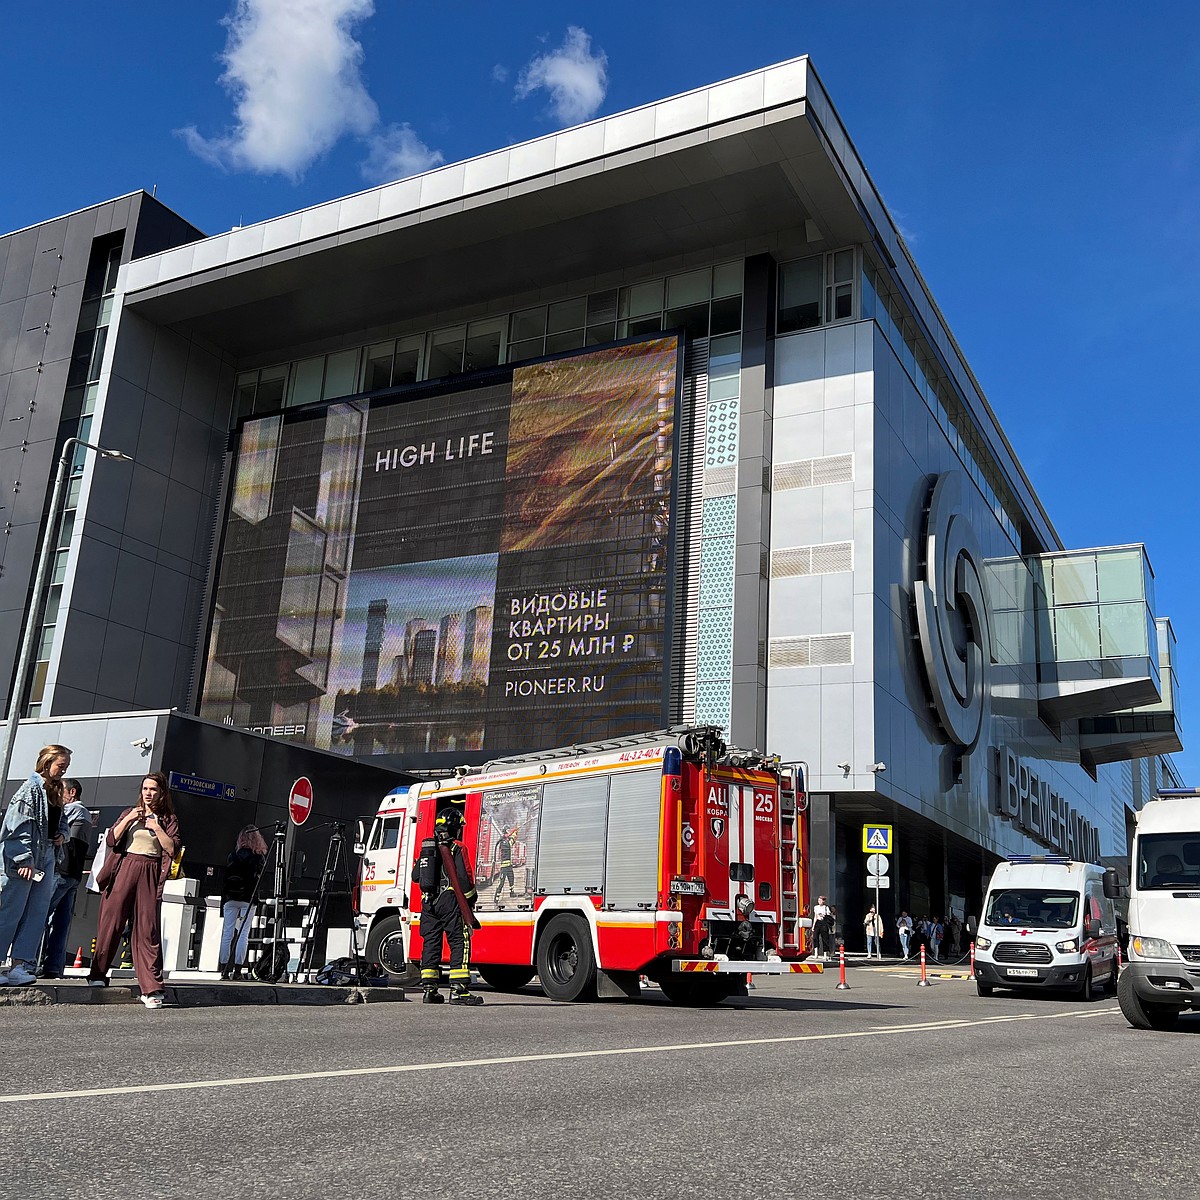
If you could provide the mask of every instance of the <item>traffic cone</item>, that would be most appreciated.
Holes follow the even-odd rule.
[[[73,964],[73,968],[80,968],[83,966],[82,947],[81,945],[77,947],[77,952]]]
[[[851,990],[846,980],[845,956],[844,943],[839,943],[839,982],[836,986],[836,990]]]
[[[927,987],[931,985],[926,976],[926,949],[923,943],[920,949],[920,964],[921,974],[918,986],[923,987]]]
[[[974,977],[975,971],[975,943],[973,939],[970,943],[970,973],[972,977]]]

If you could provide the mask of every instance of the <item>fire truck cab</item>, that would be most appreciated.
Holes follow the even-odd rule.
[[[819,973],[820,964],[808,963],[806,837],[802,770],[757,753],[728,748],[716,727],[695,726],[508,758],[395,790],[385,799],[365,841],[360,878],[359,919],[369,958],[406,982],[421,952],[419,888],[409,882],[414,851],[433,831],[435,815],[444,805],[462,805],[465,818],[464,844],[479,892],[475,911],[482,927],[472,938],[471,964],[491,987],[516,991],[537,976],[544,993],[559,1001],[639,995],[639,977],[646,976],[676,1003],[711,1004],[745,991],[747,973]]]

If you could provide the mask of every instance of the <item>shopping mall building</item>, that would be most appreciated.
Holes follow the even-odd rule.
[[[266,802],[256,763],[288,753],[363,772],[359,808],[392,770],[482,761],[510,752],[612,739],[683,722],[722,725],[730,742],[807,763],[814,885],[854,913],[864,904],[863,825],[894,826],[887,910],[972,912],[996,855],[1049,850],[1086,858],[1123,854],[1132,812],[1173,770],[1166,756],[1180,749],[1170,623],[1156,610],[1152,568],[1143,546],[1065,548],[808,59],[796,60],[211,238],[139,192],[0,238],[0,480],[7,505],[0,586],[0,676],[11,691],[24,615],[32,602],[39,622],[13,778],[24,775],[35,741],[75,742],[77,771],[111,805],[150,764],[218,782],[226,791],[195,805]],[[129,453],[132,464],[79,450],[60,512],[49,512],[54,462],[67,436]],[[41,538],[54,549],[45,587],[31,596]]]

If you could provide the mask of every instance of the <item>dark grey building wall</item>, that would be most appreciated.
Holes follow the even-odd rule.
[[[64,400],[92,250],[97,239],[116,235],[123,238],[122,261],[128,261],[136,248],[143,254],[200,238],[202,233],[144,193],[132,193],[0,238],[0,705],[6,710],[48,507],[60,440],[74,430],[63,430]]]
[[[122,312],[116,332],[111,371],[96,420],[100,442],[133,455],[134,464],[95,462],[67,601],[69,608],[51,702],[53,714],[185,706],[193,667],[233,393],[233,364],[200,342],[151,324],[129,312]]]

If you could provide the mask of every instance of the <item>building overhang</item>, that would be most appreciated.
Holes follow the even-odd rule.
[[[125,306],[157,323],[190,329],[234,356],[263,354],[468,307],[486,309],[487,302],[661,261],[679,261],[724,245],[739,254],[759,249],[788,229],[818,249],[869,239],[869,228],[807,99],[808,63],[798,60],[216,237],[131,264],[124,277]]]

